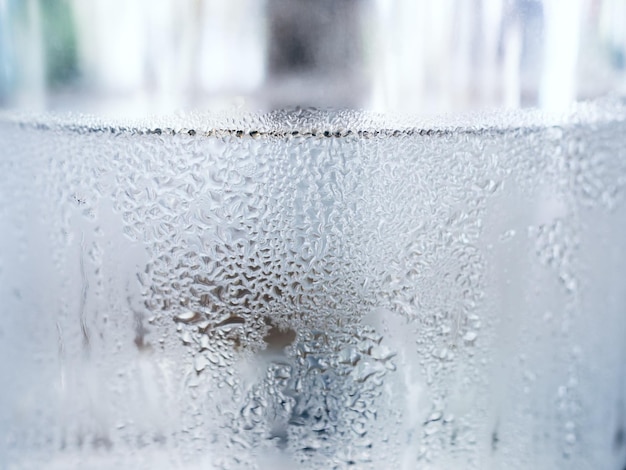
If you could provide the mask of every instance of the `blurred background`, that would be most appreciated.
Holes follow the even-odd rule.
[[[258,111],[297,105],[364,109],[383,112],[442,113],[481,108],[537,107],[559,111],[575,101],[626,92],[626,0],[0,0],[0,107],[33,111],[54,110],[125,114],[166,113],[178,110],[208,110],[236,106]]]

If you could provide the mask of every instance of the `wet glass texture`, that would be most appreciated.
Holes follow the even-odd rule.
[[[0,469],[254,469],[549,470],[624,469],[626,465],[626,238],[626,101],[624,97],[625,9],[620,1],[505,1],[340,0],[336,1],[0,0],[0,461]]]

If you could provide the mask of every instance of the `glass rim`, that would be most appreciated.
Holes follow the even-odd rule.
[[[80,134],[151,135],[185,135],[191,137],[283,138],[288,137],[336,138],[353,137],[367,138],[384,137],[433,136],[456,134],[477,134],[491,131],[503,133],[590,124],[596,124],[626,121],[626,96],[615,95],[572,104],[567,111],[550,112],[537,108],[479,110],[425,117],[417,114],[399,113],[379,113],[363,110],[299,107],[287,108],[266,112],[253,112],[238,110],[215,112],[184,112],[144,117],[137,119],[113,115],[107,116],[68,112],[45,112],[41,113],[10,110],[0,110],[0,123],[37,130],[70,132]]]

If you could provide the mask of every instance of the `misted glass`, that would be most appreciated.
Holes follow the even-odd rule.
[[[574,2],[540,1],[296,0],[236,1],[0,1],[0,378],[0,467],[10,469],[387,469],[623,469],[626,464],[626,201],[625,7],[618,1]]]

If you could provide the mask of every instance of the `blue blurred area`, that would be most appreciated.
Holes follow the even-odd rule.
[[[16,15],[9,9],[15,9],[16,5],[16,0],[0,0],[0,106],[5,106],[8,102],[16,82],[15,60],[14,56],[15,52],[15,47],[12,41],[12,35],[10,19]]]

